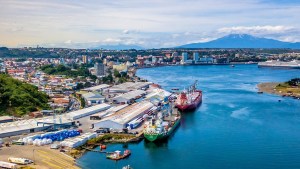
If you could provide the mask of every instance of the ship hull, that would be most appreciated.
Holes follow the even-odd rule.
[[[199,96],[192,102],[194,103],[181,105],[180,104],[176,104],[176,106],[181,112],[182,110],[182,112],[196,109],[198,106],[202,101],[202,92],[200,91],[196,91],[199,92]]]
[[[147,138],[145,139],[151,142],[154,142],[166,139],[170,136],[179,125],[180,123],[180,119],[178,119],[174,124],[171,129],[170,131],[165,134],[162,133],[158,134],[148,134],[144,133],[144,137]]]

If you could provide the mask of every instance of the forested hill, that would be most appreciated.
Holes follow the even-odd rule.
[[[25,83],[18,80],[14,79],[8,75],[4,74],[0,74],[0,115],[10,115],[21,116],[26,114],[27,113],[41,109],[47,109],[49,108],[48,101],[48,97],[45,93],[38,91],[37,87],[30,84]]]

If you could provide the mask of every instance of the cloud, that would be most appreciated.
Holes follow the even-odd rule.
[[[109,44],[113,44],[122,42],[122,40],[117,38],[107,38],[102,41],[103,42]]]
[[[279,34],[289,32],[297,29],[293,28],[295,27],[289,26],[273,26],[268,25],[264,26],[242,26],[230,27],[226,27],[218,29],[218,32],[221,33],[231,34],[232,33],[238,33],[255,34]]]
[[[63,43],[67,44],[71,44],[72,42],[72,40],[68,40]]]
[[[146,0],[116,0],[112,1],[98,0],[92,0],[87,3],[83,1],[55,0],[50,1],[42,0],[38,1],[34,0],[12,0],[8,1],[0,1],[1,20],[0,25],[0,43],[13,47],[23,44],[33,45],[40,44],[59,44],[67,39],[72,39],[74,46],[75,42],[88,43],[98,41],[101,43],[133,43],[137,44],[142,43],[146,47],[152,48],[163,47],[170,47],[191,42],[203,42],[223,36],[228,33],[246,33],[291,41],[295,41],[300,40],[300,21],[300,2],[293,0],[217,0],[213,1],[209,0],[154,0],[150,1]],[[284,3],[288,1],[294,3]]]
[[[123,30],[123,34],[129,34],[129,30]]]

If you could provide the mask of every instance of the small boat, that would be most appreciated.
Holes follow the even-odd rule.
[[[235,67],[235,65],[231,65],[231,67]]]
[[[116,160],[120,160],[125,158],[131,155],[131,151],[129,150],[125,150],[123,154],[124,155],[121,155],[121,151],[117,151],[119,150],[116,151],[112,153],[108,153],[106,156],[107,159]]]
[[[129,165],[122,167],[122,169],[134,169]]]
[[[176,88],[172,88],[171,90],[175,90],[178,91],[180,89]]]

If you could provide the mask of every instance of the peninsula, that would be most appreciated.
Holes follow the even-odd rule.
[[[260,92],[264,92],[272,94],[276,94],[285,97],[285,96],[292,97],[298,99],[300,98],[300,78],[295,78],[285,82],[281,83],[277,82],[270,82],[262,83],[258,84],[259,93]]]

